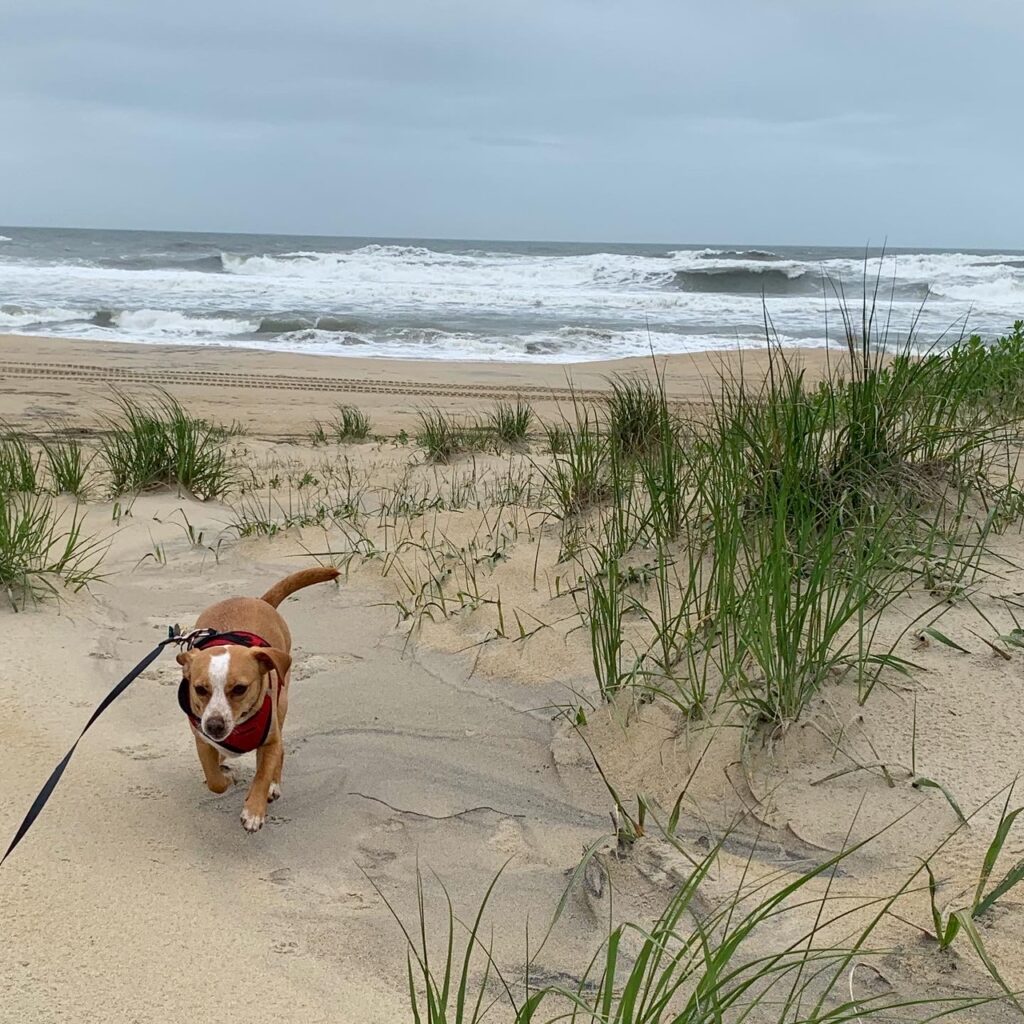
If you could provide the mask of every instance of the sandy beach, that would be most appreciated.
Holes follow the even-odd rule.
[[[535,405],[539,414],[557,418],[560,406],[571,404],[573,394],[584,398],[606,390],[610,375],[651,369],[651,358],[570,364],[545,364],[334,357],[239,348],[130,344],[0,335],[0,416],[15,425],[43,419],[92,426],[112,387],[165,387],[178,397],[197,415],[236,420],[260,438],[307,438],[312,420],[328,416],[342,403],[354,403],[371,415],[378,430],[393,433],[414,430],[418,409],[436,406],[459,413],[474,413],[488,402],[525,398]],[[706,403],[719,373],[748,375],[755,382],[763,377],[766,360],[763,351],[744,350],[731,353],[698,353],[657,358],[657,364],[673,400],[690,406]],[[798,353],[810,382],[821,376],[836,352],[808,348]]]
[[[412,442],[419,410],[433,406],[462,417],[520,397],[551,424],[577,399],[600,405],[612,374],[651,373],[649,358],[571,366],[340,358],[215,347],[184,347],[0,336],[0,419],[12,430],[45,436],[58,431],[94,444],[105,431],[115,389],[138,398],[162,388],[195,415],[242,427],[227,443],[248,481],[237,493],[205,503],[171,488],[131,497],[94,494],[85,506],[88,529],[109,544],[100,580],[81,592],[1,612],[6,666],[0,696],[0,846],[101,697],[163,634],[222,596],[257,593],[296,568],[328,560],[344,569],[340,583],[302,591],[282,607],[297,645],[282,797],[261,833],[250,837],[238,825],[242,786],[219,798],[206,791],[190,734],[174,698],[180,674],[169,654],[149,669],[91,731],[39,822],[0,873],[0,1022],[40,1024],[64,1020],[184,1024],[237,1014],[247,1020],[395,1024],[409,1020],[404,939],[382,896],[411,927],[416,921],[416,871],[423,873],[433,924],[444,925],[442,879],[463,919],[471,918],[495,874],[507,864],[492,899],[493,959],[520,982],[528,924],[535,949],[586,850],[605,837],[531,971],[535,983],[575,983],[602,942],[609,920],[651,922],[691,868],[651,827],[627,847],[610,836],[615,805],[594,761],[630,809],[641,793],[663,825],[685,786],[677,835],[688,857],[724,839],[722,857],[700,893],[709,908],[752,878],[784,880],[880,832],[807,890],[812,898],[894,894],[934,851],[942,904],[957,908],[972,890],[1024,747],[1024,654],[988,643],[1016,626],[1006,598],[1021,592],[1024,539],[1016,525],[991,541],[999,559],[969,601],[949,602],[938,626],[955,648],[921,632],[934,597],[915,591],[883,614],[880,628],[915,671],[887,676],[862,706],[850,679],[829,680],[794,725],[756,735],[732,709],[700,719],[661,699],[602,703],[563,536],[545,516],[536,465],[550,458],[534,440],[527,451],[473,453],[431,466]],[[991,995],[994,983],[967,944],[935,950],[926,881],[920,876],[882,923],[852,984],[861,998]],[[765,353],[659,357],[666,395],[680,416],[698,415],[716,393],[718,374],[763,379]],[[1010,892],[978,926],[1008,986],[1024,989],[1020,893]],[[369,415],[374,440],[314,446],[309,435],[344,402]],[[841,355],[812,348],[798,353],[809,383],[825,376]],[[1015,1019],[1010,1005],[993,1003],[955,1018],[995,1024]],[[344,521],[336,511],[355,490],[368,512]],[[1020,835],[1011,835],[997,876],[1022,857]],[[789,932],[782,923],[754,941],[763,954]],[[964,828],[941,788],[918,783],[936,780],[972,820]],[[433,607],[421,598],[444,572]],[[244,784],[254,770],[249,756],[237,772]],[[585,709],[575,730],[563,711]],[[261,508],[274,530],[253,526]]]

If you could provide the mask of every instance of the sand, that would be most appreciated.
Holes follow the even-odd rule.
[[[249,837],[238,824],[242,788],[217,798],[205,790],[189,731],[175,701],[176,668],[169,654],[148,670],[89,734],[38,824],[0,873],[0,1021],[192,1022],[238,1014],[254,1022],[290,1020],[394,1024],[408,1019],[403,938],[380,894],[414,924],[417,868],[422,869],[432,910],[443,909],[436,871],[464,916],[472,914],[494,874],[508,862],[494,896],[495,960],[515,978],[528,920],[535,946],[585,848],[609,831],[611,802],[587,751],[557,711],[595,699],[587,637],[567,624],[573,610],[554,540],[525,516],[498,525],[486,510],[411,519],[409,528],[475,552],[503,538],[479,580],[481,600],[453,615],[402,621],[408,588],[396,564],[415,582],[426,569],[410,546],[396,563],[352,557],[342,582],[305,590],[282,606],[297,645],[282,797],[261,833]],[[586,730],[590,743],[627,804],[640,792],[665,809],[693,773],[679,833],[693,856],[732,825],[720,868],[705,886],[708,901],[729,895],[751,857],[758,872],[802,870],[905,816],[845,863],[835,891],[879,895],[893,891],[958,823],[941,792],[911,787],[912,773],[941,781],[969,813],[1015,779],[1024,745],[1024,686],[1019,653],[997,658],[979,637],[982,619],[963,604],[948,610],[941,627],[971,654],[907,637],[899,651],[921,667],[858,706],[849,681],[827,686],[796,727],[747,743],[733,719],[687,722],[661,703],[592,710]],[[344,401],[360,405],[383,434],[413,428],[417,406],[478,410],[496,397],[522,394],[551,416],[565,400],[566,367],[334,359],[227,349],[189,349],[0,337],[0,418],[21,429],[100,429],[115,385],[131,393],[159,383],[199,414],[240,421],[249,431],[237,444],[258,476],[325,470],[326,460],[362,480],[439,487],[469,476],[481,495],[508,470],[507,459],[466,458],[438,475],[395,441],[314,450],[307,440],[311,423]],[[0,699],[0,835],[8,836],[100,697],[176,622],[187,625],[205,605],[230,594],[256,594],[330,545],[337,553],[352,539],[313,525],[241,540],[231,527],[238,501],[205,503],[169,492],[89,505],[89,527],[111,541],[103,581],[82,593],[15,612],[1,609],[6,669]],[[541,980],[577,978],[604,935],[612,892],[616,918],[649,921],[687,871],[683,859],[650,835],[619,855],[610,841],[573,895],[534,972]],[[989,992],[993,987],[966,946],[940,957],[922,936],[930,921],[926,896],[918,890],[881,931],[895,951],[875,964],[893,990],[905,996]],[[939,855],[942,895],[954,905],[972,888],[999,808],[991,804]],[[1019,896],[1012,892],[983,925],[985,943],[1011,985],[1024,988]],[[720,357],[671,358],[664,363],[668,391],[680,404],[700,404]],[[1001,632],[1014,625],[993,595],[1020,591],[1021,536],[1000,539],[1007,565],[976,600]],[[604,388],[608,374],[647,362],[573,366],[572,383],[585,394]],[[527,638],[511,624],[497,637],[496,591],[508,617],[547,624]],[[991,1006],[960,1020],[1013,1020],[1004,1007]],[[1019,835],[1004,852],[1003,870],[1022,855]],[[763,372],[763,354],[744,356],[744,373]],[[824,354],[808,352],[808,374],[825,372]],[[239,766],[243,782],[252,776],[251,756]]]
[[[328,417],[340,403],[357,404],[371,415],[378,431],[414,430],[419,409],[436,405],[455,412],[474,412],[490,401],[528,397],[541,415],[554,416],[577,395],[605,388],[610,374],[650,370],[651,359],[630,359],[569,365],[342,358],[250,349],[143,345],[0,335],[0,415],[15,425],[38,424],[41,419],[93,425],[112,387],[129,388],[147,385],[167,388],[198,414],[235,419],[261,438],[307,438],[311,419]],[[657,359],[669,390],[679,403],[704,404],[719,372],[748,374],[753,381],[762,378],[767,359],[762,351],[703,353]],[[810,380],[819,376],[836,354],[809,348],[799,353]]]

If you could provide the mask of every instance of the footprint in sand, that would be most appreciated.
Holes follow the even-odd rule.
[[[328,656],[315,654],[305,655],[300,651],[295,651],[295,659],[292,670],[292,680],[299,680],[307,679],[330,672],[340,670],[354,662],[363,660],[360,656],[351,654],[333,655]]]
[[[158,759],[167,756],[166,751],[155,750],[150,744],[138,744],[140,745],[125,746],[113,748],[115,752],[135,760],[141,761]]]
[[[487,843],[508,857],[515,856],[520,864],[531,860],[531,847],[525,835],[523,825],[514,819],[505,817],[501,819],[495,828],[493,834],[487,838]]]
[[[89,652],[88,657],[101,660],[113,660],[116,656],[115,643],[112,641],[99,640],[97,644],[96,648]]]
[[[266,881],[279,886],[286,886],[291,884],[291,868],[284,867],[276,869],[266,874],[261,876],[261,880]]]
[[[163,791],[153,786],[141,785],[130,785],[127,790],[130,795],[140,799],[163,799],[167,794]]]

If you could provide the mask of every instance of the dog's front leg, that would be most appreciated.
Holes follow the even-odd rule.
[[[256,773],[247,795],[241,814],[241,823],[248,832],[257,832],[263,825],[266,818],[270,789],[276,778],[280,777],[280,767],[283,760],[283,748],[279,735],[258,748]]]
[[[222,794],[233,785],[233,778],[226,772],[222,766],[219,753],[212,747],[197,736],[195,736],[197,751],[204,773],[208,789],[217,794]]]

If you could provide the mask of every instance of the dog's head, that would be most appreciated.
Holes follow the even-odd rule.
[[[233,645],[199,650],[183,651],[176,656],[188,684],[189,702],[193,713],[200,718],[202,730],[211,740],[225,740],[239,723],[251,717],[260,707],[268,691],[271,675],[275,670],[282,683],[292,662],[288,653],[272,648],[249,648]]]

